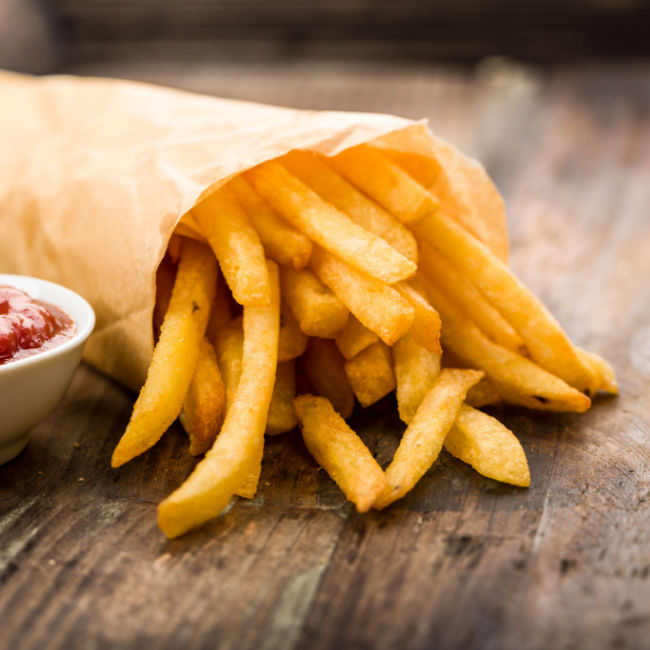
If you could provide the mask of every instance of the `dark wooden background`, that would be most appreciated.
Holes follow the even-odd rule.
[[[357,515],[327,476],[314,465],[296,433],[268,441],[259,496],[250,502],[239,500],[223,517],[180,539],[168,543],[155,527],[156,504],[179,484],[193,467],[183,432],[175,425],[156,448],[118,471],[109,469],[110,455],[128,420],[134,395],[86,367],[80,367],[62,405],[33,432],[30,444],[18,459],[0,469],[0,649],[129,648],[268,650],[399,649],[645,649],[650,640],[650,182],[650,78],[648,65],[566,65],[546,72],[496,61],[470,72],[422,65],[309,63],[254,64],[184,63],[144,60],[68,64],[67,71],[135,77],[219,94],[301,107],[374,110],[429,118],[434,129],[483,161],[505,195],[510,215],[514,268],[560,319],[577,342],[610,358],[619,374],[622,396],[598,398],[584,416],[535,414],[507,407],[496,412],[520,437],[529,458],[533,484],[526,490],[496,484],[445,453],[409,496],[384,513]],[[389,398],[376,407],[353,417],[353,424],[382,461],[388,460],[402,431]]]
[[[163,56],[179,60],[239,61],[338,60],[450,62],[472,65],[487,56],[506,56],[540,64],[610,59],[635,60],[650,58],[650,2],[644,0],[228,0],[0,0],[0,66],[35,73],[51,72],[68,63]]]

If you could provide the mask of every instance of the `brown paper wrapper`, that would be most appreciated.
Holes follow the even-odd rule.
[[[502,200],[481,166],[429,132],[426,125],[390,115],[296,110],[198,95],[145,84],[116,80],[58,76],[37,78],[0,72],[0,271],[37,276],[66,285],[86,297],[96,310],[97,324],[84,352],[87,362],[135,390],[143,383],[153,350],[152,312],[155,300],[155,273],[178,222],[200,198],[236,173],[298,148],[332,155],[357,144],[370,141],[384,147],[434,158],[442,168],[433,188],[441,202],[441,209],[467,226],[505,260],[507,256],[507,234]]]

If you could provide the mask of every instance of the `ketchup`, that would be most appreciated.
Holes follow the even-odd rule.
[[[0,285],[0,365],[30,356],[59,345],[71,337],[75,330],[75,323],[64,311],[52,305],[32,299],[27,293],[10,286]]]

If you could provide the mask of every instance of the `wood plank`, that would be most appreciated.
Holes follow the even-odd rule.
[[[384,512],[359,516],[307,454],[297,433],[269,441],[258,498],[237,502],[223,517],[180,539],[166,543],[155,527],[155,505],[186,477],[193,464],[183,432],[176,424],[155,449],[118,470],[109,469],[110,454],[128,419],[134,396],[88,368],[81,366],[62,405],[34,431],[25,453],[0,471],[0,649],[9,648],[292,648],[507,648],[643,648],[650,633],[650,260],[650,83],[646,68],[562,68],[547,77],[512,67],[479,79],[422,68],[223,66],[157,68],[144,61],[133,66],[100,67],[94,72],[132,75],[275,103],[386,111],[429,117],[434,128],[483,160],[505,193],[511,216],[514,269],[553,309],[575,340],[609,357],[620,375],[621,397],[600,399],[586,415],[531,414],[522,409],[500,408],[495,413],[520,436],[531,466],[532,486],[527,490],[496,484],[445,453],[409,496]],[[390,459],[401,431],[392,397],[353,417],[353,425],[384,463]]]

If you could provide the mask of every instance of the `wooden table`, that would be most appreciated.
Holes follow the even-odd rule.
[[[252,502],[238,501],[223,517],[178,540],[167,543],[155,526],[156,504],[179,484],[194,465],[183,433],[176,424],[155,449],[119,470],[109,469],[109,456],[129,417],[134,395],[86,367],[80,368],[62,405],[34,431],[28,449],[0,471],[0,648],[73,648],[392,649],[548,649],[648,648],[650,633],[650,89],[649,67],[567,68],[543,73],[492,62],[473,72],[407,67],[194,65],[115,62],[109,65],[71,67],[76,72],[132,76],[222,94],[303,107],[377,110],[429,118],[433,129],[484,161],[506,198],[511,220],[513,268],[548,305],[578,343],[609,357],[618,371],[622,396],[596,398],[593,409],[584,415],[533,414],[507,407],[497,413],[521,438],[530,462],[533,484],[526,490],[496,484],[445,453],[410,495],[382,514],[357,515],[325,474],[318,470],[295,433],[268,442],[259,494]],[[353,424],[384,462],[389,459],[401,430],[391,398],[367,412],[354,415]]]

